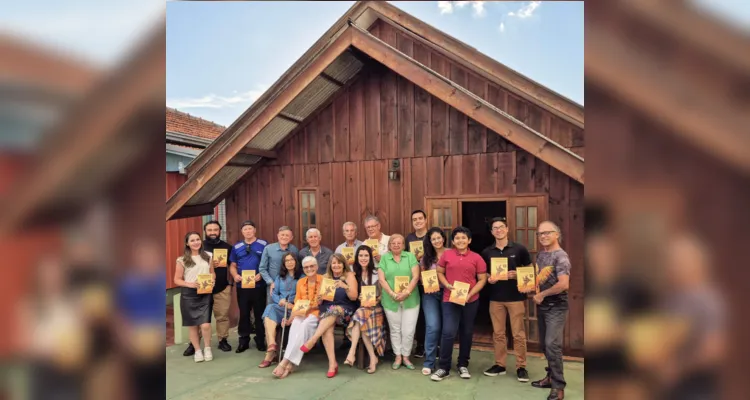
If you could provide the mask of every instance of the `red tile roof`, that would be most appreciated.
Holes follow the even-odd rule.
[[[214,139],[220,135],[225,129],[225,127],[210,121],[202,119],[172,108],[166,107],[166,130],[170,132],[175,132],[208,139]]]

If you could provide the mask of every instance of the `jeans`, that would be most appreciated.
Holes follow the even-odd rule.
[[[424,341],[425,353],[424,367],[432,369],[435,367],[435,362],[437,355],[437,348],[440,340],[442,325],[442,303],[443,293],[441,289],[438,293],[425,293],[422,297],[422,308],[424,315],[426,332]]]
[[[537,306],[539,332],[540,338],[544,344],[544,353],[548,363],[552,389],[564,389],[566,385],[564,378],[563,371],[562,349],[564,329],[568,312],[568,302],[555,302],[557,303],[547,304],[543,303]]]
[[[479,302],[478,300],[463,306],[450,302],[444,302],[442,305],[442,314],[443,318],[439,368],[450,372],[452,358],[453,345],[457,334],[459,338],[459,354],[457,364],[458,367],[468,367],[472,342],[473,328],[478,308]]]

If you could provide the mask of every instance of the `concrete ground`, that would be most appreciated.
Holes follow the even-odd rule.
[[[451,377],[441,382],[434,382],[421,374],[421,359],[411,358],[417,367],[413,372],[404,368],[394,371],[389,367],[393,360],[387,357],[381,359],[377,372],[371,375],[362,370],[344,365],[345,352],[339,352],[337,358],[340,364],[339,373],[334,379],[326,379],[327,359],[323,350],[314,350],[305,356],[299,369],[284,380],[279,380],[272,375],[273,366],[266,369],[256,368],[264,355],[254,347],[240,355],[233,352],[237,342],[235,329],[229,341],[233,348],[231,353],[218,350],[215,336],[212,348],[215,360],[209,362],[195,363],[192,357],[183,357],[184,343],[166,348],[167,399],[193,400],[204,399],[421,399],[444,399],[448,400],[471,399],[546,399],[549,390],[533,388],[529,383],[521,383],[516,380],[513,355],[508,358],[509,372],[506,376],[486,377],[481,372],[493,363],[492,352],[472,351],[469,369],[473,377],[467,381],[459,378],[454,366]],[[584,364],[579,362],[565,362],[566,400],[584,399]],[[531,356],[527,366],[532,381],[543,377],[546,361],[537,356]],[[457,348],[454,352],[454,362],[457,355]],[[335,344],[340,345],[340,337]]]

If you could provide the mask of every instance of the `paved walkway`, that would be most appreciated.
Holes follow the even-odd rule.
[[[340,352],[338,357],[340,364],[339,374],[333,379],[326,379],[327,361],[324,352],[316,350],[306,355],[299,370],[285,379],[280,381],[271,374],[272,368],[264,369],[256,368],[264,355],[254,347],[241,354],[223,352],[217,349],[214,336],[214,361],[194,364],[192,357],[182,357],[185,345],[170,346],[166,350],[167,384],[167,399],[348,399],[444,399],[448,400],[471,399],[546,399],[549,390],[535,389],[528,383],[521,383],[516,380],[513,357],[509,356],[508,362],[512,369],[506,376],[486,377],[481,372],[492,363],[493,356],[491,352],[472,351],[470,370],[472,378],[468,380],[460,379],[453,370],[450,378],[441,382],[432,382],[428,377],[422,376],[419,370],[410,371],[404,368],[394,371],[390,369],[391,358],[382,359],[375,374],[371,375],[362,370],[344,365],[345,352]],[[565,374],[568,385],[565,398],[571,400],[584,399],[584,364],[579,362],[565,362]],[[529,359],[527,368],[533,380],[543,377],[546,362],[535,355]],[[234,335],[229,341],[234,348],[237,342]],[[412,359],[418,367],[422,359]],[[454,361],[457,354],[457,348],[454,352]]]

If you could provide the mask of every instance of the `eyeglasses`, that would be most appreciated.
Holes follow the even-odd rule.
[[[370,225],[372,226],[367,226],[364,228],[369,229],[373,229],[377,227],[377,225]]]
[[[303,269],[310,269],[317,268],[317,266],[315,265],[306,265],[308,266],[303,266]]]
[[[555,231],[546,231],[542,232],[538,232],[537,235],[537,236],[541,237],[544,236],[548,236],[554,233],[558,233]]]
[[[297,262],[293,259],[289,259],[285,260],[285,263],[295,263]]]
[[[505,229],[507,229],[507,226],[501,226],[497,227],[492,227],[493,232],[494,231],[497,231]]]

